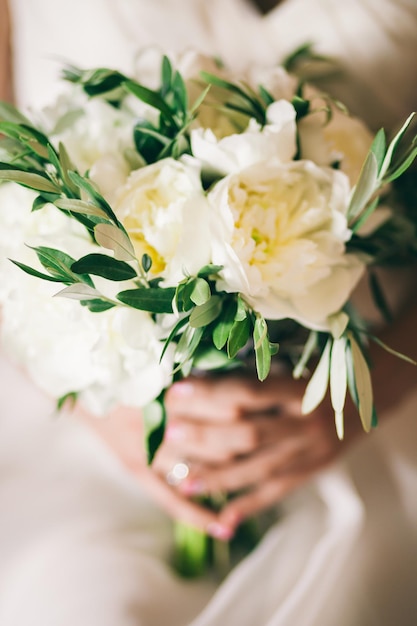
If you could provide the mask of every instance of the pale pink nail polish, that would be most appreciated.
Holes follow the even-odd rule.
[[[185,435],[184,430],[179,424],[173,423],[169,423],[166,428],[165,432],[165,436],[166,440],[171,441],[179,441],[183,440]]]
[[[171,394],[174,394],[179,397],[188,397],[192,394],[194,390],[194,386],[191,382],[187,381],[182,381],[175,383],[171,388]]]
[[[187,496],[191,496],[202,495],[207,491],[204,481],[197,479],[189,479],[191,480],[186,480],[182,482],[179,488],[182,493]]]
[[[235,532],[230,528],[216,522],[212,522],[207,526],[207,530],[208,534],[217,539],[226,541],[231,539]]]

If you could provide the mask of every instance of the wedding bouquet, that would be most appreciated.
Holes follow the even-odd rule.
[[[351,294],[366,271],[370,274],[378,306],[386,308],[372,270],[377,264],[408,260],[416,251],[415,226],[404,212],[385,206],[390,184],[408,169],[417,153],[416,141],[402,142],[412,115],[388,146],[383,129],[373,139],[361,120],[350,117],[341,105],[289,74],[284,67],[252,68],[236,81],[219,62],[190,53],[174,61],[160,55],[156,72],[153,52],[142,56],[134,79],[114,70],[65,68],[66,90],[52,106],[30,116],[31,120],[10,105],[0,104],[0,181],[8,181],[0,186],[0,301],[3,306],[3,342],[42,388],[62,402],[75,396],[93,413],[104,414],[116,403],[142,408],[146,427],[148,458],[152,459],[162,439],[165,420],[164,393],[174,380],[188,376],[193,369],[223,369],[254,353],[258,378],[264,380],[270,371],[271,357],[285,345],[285,356],[293,361],[295,377],[306,376],[311,359],[318,363],[306,387],[303,409],[307,414],[321,402],[329,388],[339,436],[343,438],[343,409],[348,389],[367,432],[376,420],[366,346],[371,334],[351,304]]]

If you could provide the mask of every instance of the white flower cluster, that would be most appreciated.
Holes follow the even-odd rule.
[[[34,253],[28,246],[47,246],[59,248],[75,258],[96,251],[97,246],[91,243],[84,228],[51,205],[37,212],[30,212],[35,193],[8,182],[0,187],[0,302],[2,306],[2,338],[5,349],[15,359],[22,364],[39,387],[55,398],[76,391],[86,408],[96,414],[103,414],[113,406],[119,404],[141,407],[154,399],[172,380],[172,351],[168,351],[160,364],[162,331],[148,313],[129,308],[115,308],[96,314],[66,298],[53,297],[59,290],[59,284],[36,279],[23,272],[8,260],[12,258],[42,270]]]
[[[352,191],[351,175],[363,161],[372,138],[358,122],[337,112],[330,124],[324,126],[321,114],[312,114],[297,124],[295,107],[290,102],[295,82],[281,69],[251,68],[245,80],[255,86],[261,81],[276,99],[268,108],[264,127],[252,119],[238,132],[225,113],[204,105],[191,130],[191,156],[165,159],[140,167],[127,157],[133,149],[131,130],[137,117],[155,115],[149,106],[137,107],[129,100],[121,111],[100,100],[82,101],[82,114],[54,137],[64,143],[74,164],[82,174],[87,171],[128,232],[139,259],[145,252],[152,260],[151,277],[161,278],[163,285],[174,286],[209,263],[223,266],[217,285],[218,291],[239,292],[248,304],[267,319],[291,318],[311,329],[328,330],[330,317],[341,310],[364,270],[364,263],[356,256],[346,253],[345,245],[351,235],[347,221],[347,211]],[[57,284],[33,279],[5,259],[9,258],[34,266],[37,260],[32,250],[23,244],[56,247],[76,258],[97,250],[82,226],[52,206],[30,213],[34,194],[11,183],[0,187],[0,301],[3,307],[3,341],[8,349],[25,365],[38,384],[55,397],[76,390],[89,409],[101,414],[116,402],[143,407],[172,382],[173,350],[167,350],[161,363],[163,328],[149,313],[120,306],[97,314],[67,299],[50,297],[58,291]],[[195,78],[201,68],[214,72],[213,63],[190,53],[179,62],[191,96],[197,92]],[[152,64],[143,57],[138,67],[153,83]],[[203,188],[201,174],[218,177],[209,190]],[[60,102],[58,116],[71,110],[71,100]],[[330,167],[335,160],[341,160],[341,170]],[[46,113],[51,119],[58,114],[51,109]],[[129,288],[128,280],[117,289]],[[346,173],[343,155],[348,156]]]

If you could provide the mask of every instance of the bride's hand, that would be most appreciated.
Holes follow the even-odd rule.
[[[119,407],[113,410],[105,417],[99,418],[88,413],[78,404],[75,410],[76,417],[88,425],[105,444],[129,473],[135,477],[151,499],[155,502],[171,517],[205,530],[218,538],[227,539],[232,535],[227,527],[219,526],[217,515],[204,507],[199,505],[167,483],[164,471],[161,471],[161,466],[158,458],[150,467],[147,463],[143,437],[142,415],[138,409],[126,407]],[[163,443],[160,450],[161,458],[165,456]],[[168,463],[167,473],[170,468]]]
[[[350,417],[345,440],[341,443],[336,436],[333,411],[326,401],[309,416],[301,416],[301,402],[306,383],[287,377],[271,375],[263,384],[254,379],[234,377],[192,379],[175,384],[167,393],[169,420],[164,444],[158,457],[156,467],[162,473],[181,459],[186,459],[190,466],[189,476],[178,485],[177,490],[188,496],[219,492],[228,493],[239,492],[221,512],[219,518],[220,525],[233,530],[241,520],[276,503],[285,495],[307,480],[317,471],[335,459],[362,430],[359,418],[353,411]]]

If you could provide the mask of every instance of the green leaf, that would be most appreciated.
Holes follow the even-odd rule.
[[[161,75],[161,94],[164,98],[169,91],[171,87],[172,77],[173,72],[172,71],[172,66],[170,61],[168,57],[164,55],[162,60]]]
[[[235,320],[238,321],[242,321],[246,319],[247,315],[247,306],[246,304],[240,296],[238,296],[237,303],[237,310],[235,316]]]
[[[210,276],[214,276],[220,272],[223,268],[223,266],[219,265],[215,265],[209,264],[200,269],[197,275],[197,276],[202,278],[206,278]]]
[[[75,408],[74,407],[77,401],[78,396],[78,392],[69,392],[57,399],[56,406],[57,410],[60,411],[63,409],[66,404],[69,404],[71,408]]]
[[[221,311],[222,304],[220,296],[213,296],[203,304],[195,307],[191,313],[189,322],[191,326],[195,328],[207,326],[218,317]]]
[[[122,281],[135,278],[137,275],[136,271],[128,264],[124,262],[102,254],[94,253],[85,256],[71,265],[71,270],[78,274],[91,274],[103,277],[113,281]]]
[[[213,342],[216,348],[220,351],[225,346],[229,336],[235,320],[237,305],[236,301],[233,299],[228,299],[223,305],[222,313],[218,320],[213,332]]]
[[[343,418],[343,413],[345,402],[347,387],[346,346],[346,337],[341,337],[334,340],[331,351],[330,372],[330,393],[331,401],[335,414],[336,428],[339,439],[342,440],[344,435]]]
[[[370,149],[375,156],[378,169],[378,174],[380,174],[385,155],[386,151],[386,138],[384,129],[381,128],[376,134]]]
[[[31,126],[31,122],[16,108],[12,104],[5,102],[0,102],[0,119],[2,122],[4,121],[19,125]]]
[[[168,313],[173,313],[172,303],[175,293],[175,288],[158,288],[141,288],[123,291],[118,293],[116,297],[123,303],[131,307],[157,314]]]
[[[55,294],[55,297],[65,297],[71,299],[80,300],[84,300],[94,298],[98,298],[102,295],[99,291],[84,283],[78,282],[79,283],[72,284]]]
[[[78,188],[86,193],[93,201],[98,206],[104,210],[110,220],[116,224],[120,224],[119,223],[116,216],[110,206],[100,193],[95,189],[91,182],[81,176],[77,172],[73,171],[68,171],[68,176],[71,182]]]
[[[360,229],[366,222],[373,213],[378,206],[380,198],[377,197],[369,204],[351,228],[353,233],[357,233]]]
[[[359,409],[359,400],[356,388],[352,350],[348,341],[346,348],[346,356],[347,378],[347,383],[350,395],[357,409]]]
[[[230,368],[231,362],[229,358],[225,352],[212,347],[206,349],[202,351],[198,351],[198,355],[195,356],[193,362],[194,367],[204,371],[208,371],[212,370]]]
[[[21,269],[28,274],[33,276],[39,278],[53,282],[63,282],[62,279],[55,276],[51,276],[47,274],[44,274],[29,266],[14,260],[10,259],[12,263],[13,263]]]
[[[80,84],[84,90],[90,97],[103,95],[113,91],[122,85],[126,78],[124,75],[117,71],[106,68],[95,68],[91,70],[83,70],[71,65],[67,65],[62,72],[62,77],[66,80],[71,82]]]
[[[266,379],[270,370],[271,360],[271,355],[267,324],[264,318],[258,315],[255,320],[253,335],[257,372],[259,380],[262,381]]]
[[[363,428],[365,432],[369,432],[372,426],[373,406],[373,395],[371,379],[369,368],[364,357],[361,349],[353,336],[349,331],[349,340],[353,359],[355,383],[358,399],[358,406]]]
[[[329,319],[329,325],[330,329],[333,339],[339,339],[344,333],[348,325],[349,321],[349,316],[343,311],[332,315]]]
[[[128,261],[135,260],[135,250],[128,236],[123,230],[112,224],[99,223],[94,228],[94,235],[98,244],[104,248],[113,250],[115,259],[122,261]]]
[[[378,166],[376,158],[373,152],[371,150],[368,154],[362,169],[351,199],[348,210],[348,218],[351,220],[357,217],[367,203],[377,187],[378,175]]]
[[[382,180],[390,165],[395,152],[401,140],[405,134],[413,119],[416,113],[411,113],[403,125],[390,143],[380,170],[379,175]]]
[[[58,198],[54,203],[58,208],[74,213],[79,213],[85,215],[98,217],[104,219],[108,220],[107,214],[100,208],[90,202],[88,202],[78,199],[62,198]]]
[[[190,110],[190,114],[193,115],[197,112],[199,108],[202,104],[205,99],[211,88],[209,84],[200,94],[193,103]]]
[[[296,112],[296,119],[299,120],[308,115],[310,108],[310,101],[296,95],[292,98],[291,103],[293,105]]]
[[[210,299],[211,295],[210,285],[202,278],[196,278],[194,281],[193,288],[190,297],[191,300],[195,305],[200,306],[206,303]]]
[[[386,344],[377,337],[370,334],[370,338],[382,348],[389,353],[396,357],[401,359],[410,364],[416,366],[417,364],[416,360],[415,360],[408,356],[395,350]]]
[[[187,90],[183,79],[180,73],[177,70],[174,75],[174,78],[172,83],[172,87],[175,99],[176,108],[180,111],[185,115],[187,111],[188,105],[188,99]]]
[[[70,279],[72,283],[76,277],[70,268],[75,259],[62,251],[47,247],[41,246],[32,248],[36,253],[39,260],[43,266],[51,275],[61,279]]]
[[[227,343],[227,350],[229,358],[234,358],[241,349],[245,347],[249,339],[251,327],[250,317],[246,314],[244,319],[235,319],[235,321],[230,332]]]
[[[163,439],[165,429],[166,417],[166,412],[163,397],[161,397],[146,405],[142,410],[143,420],[144,424],[145,446],[147,456],[148,464],[151,464],[158,449]]]
[[[317,331],[311,331],[305,344],[300,358],[294,368],[293,373],[293,377],[298,380],[304,374],[307,364],[318,345],[318,335]]]
[[[103,312],[115,307],[116,306],[114,303],[103,300],[99,298],[92,298],[94,299],[81,300],[80,303],[82,306],[86,306],[91,312],[96,313]]]
[[[169,335],[165,341],[163,349],[161,354],[160,361],[161,362],[165,354],[167,349],[171,342],[175,339],[178,334],[187,323],[188,325],[188,317],[183,317],[185,318],[180,319],[174,326],[169,334]]]
[[[256,96],[251,95],[239,85],[223,79],[215,75],[202,71],[200,74],[203,80],[210,85],[213,85],[234,94],[246,102],[248,102],[252,110],[252,116],[258,119],[262,123],[265,121],[265,109],[262,103],[258,100]],[[227,105],[231,104],[229,101]]]
[[[147,253],[143,254],[141,260],[141,264],[142,268],[145,273],[149,272],[152,266],[152,259]]]
[[[194,328],[189,325],[187,325],[177,345],[175,356],[175,362],[180,364],[178,369],[180,369],[189,361],[191,365],[191,359],[200,342],[203,335],[204,329],[203,327]]]
[[[171,110],[159,93],[152,90],[131,80],[124,81],[124,87],[141,101],[160,111],[165,118],[175,127],[177,127]]]
[[[49,180],[49,179],[41,175],[22,171],[15,169],[5,170],[7,169],[0,169],[0,181],[3,180],[17,183],[21,185],[41,192],[42,191],[52,193],[61,193],[60,188]]]
[[[175,296],[175,305],[177,310],[181,312],[189,311],[194,306],[192,302],[189,297],[189,291],[188,287],[189,279],[185,280],[186,281],[181,281],[178,285],[176,289]]]
[[[60,141],[58,151],[59,160],[61,165],[61,171],[64,183],[70,192],[74,195],[78,192],[78,187],[70,177],[69,174],[70,171],[77,173],[75,167],[72,162],[64,145]]]
[[[0,122],[0,132],[12,138],[16,139],[28,148],[32,152],[43,159],[47,159],[48,155],[46,147],[50,140],[42,133],[31,125],[8,123],[10,122]]]
[[[323,400],[326,394],[328,385],[330,369],[330,357],[332,341],[331,338],[329,338],[324,349],[319,362],[306,388],[302,402],[302,414],[307,414],[313,411]]]
[[[390,169],[387,173],[387,175],[384,179],[384,183],[388,183],[393,181],[400,177],[412,164],[417,156],[417,146],[410,148],[402,158],[401,160],[392,171]]]
[[[43,197],[40,195],[35,198],[32,205],[32,212],[34,212],[43,208],[47,202],[44,197]]]
[[[267,106],[271,105],[275,100],[275,99],[271,94],[263,85],[259,85],[258,87],[260,96]]]
[[[191,277],[183,281],[179,284],[176,293],[176,301],[180,307],[180,310],[188,311],[194,307],[195,303],[191,299],[191,295],[194,288],[196,279]]]

